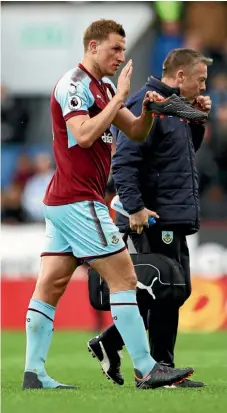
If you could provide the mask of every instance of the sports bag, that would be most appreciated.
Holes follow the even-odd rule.
[[[141,303],[149,305],[152,300],[160,301],[171,300],[180,306],[184,303],[186,296],[186,286],[183,267],[175,260],[161,254],[151,253],[134,253],[130,255],[134,266],[138,281],[137,282],[137,300],[139,307]],[[108,311],[110,310],[109,296],[109,288],[105,281],[98,272],[91,268],[88,269],[88,281],[89,299],[93,308],[97,310]]]

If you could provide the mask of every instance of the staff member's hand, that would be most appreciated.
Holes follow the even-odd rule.
[[[149,91],[145,94],[142,106],[142,112],[143,114],[147,113],[151,114],[150,113],[147,109],[147,105],[151,100],[151,102],[156,101],[161,101],[165,99],[165,98],[161,96],[161,95],[154,91]]]
[[[210,112],[212,104],[212,102],[210,98],[210,96],[203,96],[201,95],[196,98],[195,106],[198,110],[208,113]]]
[[[148,227],[149,226],[148,222],[148,218],[151,217],[159,218],[158,214],[157,213],[146,208],[144,208],[144,209],[135,213],[131,215],[130,214],[129,220],[130,228],[134,231],[135,231],[139,234],[141,234],[144,226]]]

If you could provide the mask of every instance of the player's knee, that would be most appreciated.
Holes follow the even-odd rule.
[[[35,290],[33,296],[39,299],[52,305],[56,306],[59,300],[63,294],[67,286],[70,279],[70,275],[65,276],[61,276],[56,273],[54,274],[50,273],[46,273],[45,276],[38,278]]]
[[[53,292],[56,296],[60,298],[61,296],[65,291],[71,276],[72,275],[68,276],[67,276],[59,278],[55,280],[54,279],[53,286]]]
[[[134,290],[136,289],[137,282],[137,278],[135,272],[133,272],[128,279],[129,289]]]
[[[124,290],[135,290],[136,288],[137,280],[136,275],[134,271],[132,273],[131,271],[129,272],[124,273],[124,275],[119,281],[119,288],[123,289]]]
[[[41,267],[34,294],[35,297],[39,299],[49,303],[49,304],[56,305],[59,299],[63,294],[74,271],[76,267],[76,263],[74,257],[58,256],[44,256],[42,259]]]

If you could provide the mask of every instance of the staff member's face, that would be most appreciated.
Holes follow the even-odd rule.
[[[183,69],[178,71],[176,75],[177,79],[178,86],[182,95],[192,102],[196,98],[203,92],[206,90],[207,70],[207,65],[201,62],[194,65],[190,68]]]

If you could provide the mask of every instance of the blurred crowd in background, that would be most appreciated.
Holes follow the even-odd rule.
[[[206,2],[172,2],[150,2],[155,14],[155,20],[151,27],[152,35],[148,73],[161,78],[162,63],[169,51],[179,47],[186,47],[195,49],[214,59],[214,63],[209,69],[208,73],[207,92],[212,98],[213,106],[206,128],[206,132],[204,142],[197,156],[197,164],[199,173],[201,201],[201,211],[203,220],[227,220],[227,24],[227,2],[209,2],[209,8]],[[2,205],[1,214],[2,222],[8,224],[15,224],[33,222],[43,222],[42,205],[42,200],[46,188],[54,172],[54,161],[52,157],[51,139],[51,123],[49,111],[49,96],[13,96],[2,78],[1,93],[1,118],[2,162]],[[111,198],[115,190],[111,175],[107,190],[107,202]],[[41,129],[44,124],[48,124],[48,128]],[[48,131],[45,136],[44,129]]]

